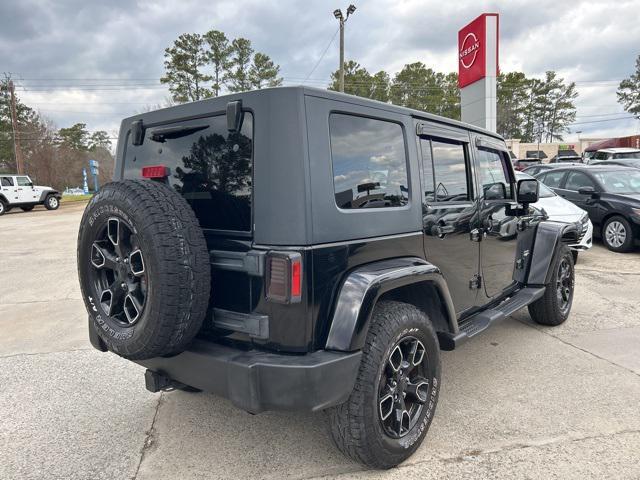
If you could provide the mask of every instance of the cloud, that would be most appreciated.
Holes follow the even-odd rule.
[[[116,130],[121,118],[140,111],[147,105],[161,103],[169,92],[158,81],[163,72],[163,51],[179,35],[186,32],[204,32],[213,28],[225,31],[229,37],[243,36],[251,39],[256,50],[269,54],[280,67],[286,84],[299,84],[308,76],[339,26],[331,13],[335,6],[324,1],[219,0],[215,2],[184,0],[178,3],[168,0],[151,1],[115,0],[109,2],[23,0],[0,3],[0,55],[3,70],[12,72],[27,90],[19,93],[23,100],[37,107],[60,126],[68,126],[78,121],[86,122],[91,129]],[[616,82],[632,73],[640,42],[640,30],[637,26],[637,1],[512,0],[508,2],[465,0],[446,2],[431,0],[370,0],[356,3],[358,8],[345,27],[346,59],[355,59],[372,72],[384,69],[393,75],[406,63],[420,61],[439,71],[453,71],[456,67],[457,30],[481,13],[494,11],[500,13],[501,42],[500,57],[502,71],[520,70],[532,76],[540,76],[552,68],[569,81],[579,81],[578,122],[595,120],[594,114],[622,112],[615,98]],[[306,84],[324,88],[329,82],[329,74],[338,67],[337,37]],[[590,135],[599,132],[636,133],[639,122],[622,120],[603,123],[583,123],[572,128]],[[89,85],[109,83],[119,86],[109,90],[90,89]],[[78,79],[66,81],[51,79]]]

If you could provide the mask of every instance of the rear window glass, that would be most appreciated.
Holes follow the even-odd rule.
[[[385,121],[343,114],[332,114],[329,121],[330,126],[331,151],[333,166],[335,200],[338,207],[344,209],[354,209],[396,207],[401,207],[408,204],[408,186],[407,163],[403,130],[399,124]]]
[[[9,177],[1,177],[1,185],[6,187],[10,186],[13,186],[13,179]]]
[[[253,115],[246,111],[240,132],[228,133],[226,115],[160,125],[146,129],[143,145],[133,146],[130,139],[127,145],[124,177],[129,178],[141,178],[141,168],[148,165],[164,165],[170,168],[169,184],[189,202],[200,222],[202,228],[237,231],[251,231],[253,144]]]

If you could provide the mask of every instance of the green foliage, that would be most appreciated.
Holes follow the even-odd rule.
[[[278,78],[279,66],[275,65],[268,55],[259,52],[254,55],[253,62],[249,71],[249,80],[252,87],[256,89],[260,89],[264,87],[274,87],[282,84],[282,78]]]
[[[236,92],[282,85],[282,78],[278,76],[280,68],[269,56],[263,53],[255,53],[250,40],[243,38],[237,38],[230,41],[222,31],[211,30],[203,35],[195,34],[182,34],[173,45],[165,50],[165,73],[160,82],[168,84],[174,102],[181,103],[219,95],[225,90]]]
[[[181,34],[172,46],[165,49],[165,74],[160,81],[169,85],[169,89],[175,102],[182,102],[195,101],[209,97],[213,94],[210,89],[206,87],[206,82],[210,81],[212,77],[202,72],[202,68],[209,63],[209,54],[205,48],[205,40],[201,34]]]
[[[387,73],[382,71],[372,75],[357,62],[350,60],[345,63],[345,71],[344,75],[345,87],[345,93],[381,101],[388,102],[389,96],[390,79]],[[329,87],[330,90],[339,91],[339,69],[331,74],[332,82]]]
[[[102,130],[92,132],[88,140],[88,150],[94,151],[100,148],[103,149],[110,150],[112,143],[107,132]]]
[[[84,151],[88,149],[88,143],[89,133],[86,128],[86,124],[82,123],[77,123],[72,126],[67,128],[60,128],[56,137],[56,141],[59,145],[80,151]]]
[[[251,65],[251,58],[254,51],[249,40],[244,38],[238,38],[233,40],[231,46],[232,50],[231,65],[227,75],[228,87],[231,92],[238,92],[250,90],[252,85],[249,77],[249,73]]]
[[[626,111],[634,115],[638,119],[640,119],[640,54],[635,61],[636,68],[635,72],[629,78],[622,80],[617,91],[617,95],[618,101]]]

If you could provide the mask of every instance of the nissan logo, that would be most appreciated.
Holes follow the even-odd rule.
[[[460,62],[464,68],[468,69],[473,65],[475,61],[480,47],[480,43],[476,35],[472,32],[467,34],[462,42],[460,51],[459,56]]]

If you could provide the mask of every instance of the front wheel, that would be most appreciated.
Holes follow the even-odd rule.
[[[59,202],[58,198],[53,195],[49,195],[45,200],[45,207],[49,210],[55,210],[59,208]]]
[[[384,301],[376,306],[364,348],[360,368],[354,389],[346,403],[329,410],[331,434],[336,446],[347,456],[372,468],[386,469],[397,465],[412,455],[422,442],[428,430],[434,414],[440,386],[440,361],[438,340],[432,325],[424,313],[412,305],[393,301]]]
[[[605,245],[608,249],[617,252],[627,252],[631,250],[633,246],[633,235],[630,223],[624,218],[620,216],[613,216],[606,221],[603,227],[603,233],[602,238]]]
[[[550,266],[552,273],[550,281],[547,285],[543,297],[537,300],[528,307],[531,318],[538,324],[549,326],[556,326],[565,322],[569,315],[571,309],[574,292],[574,288],[575,280],[573,256],[569,248],[563,245]]]

